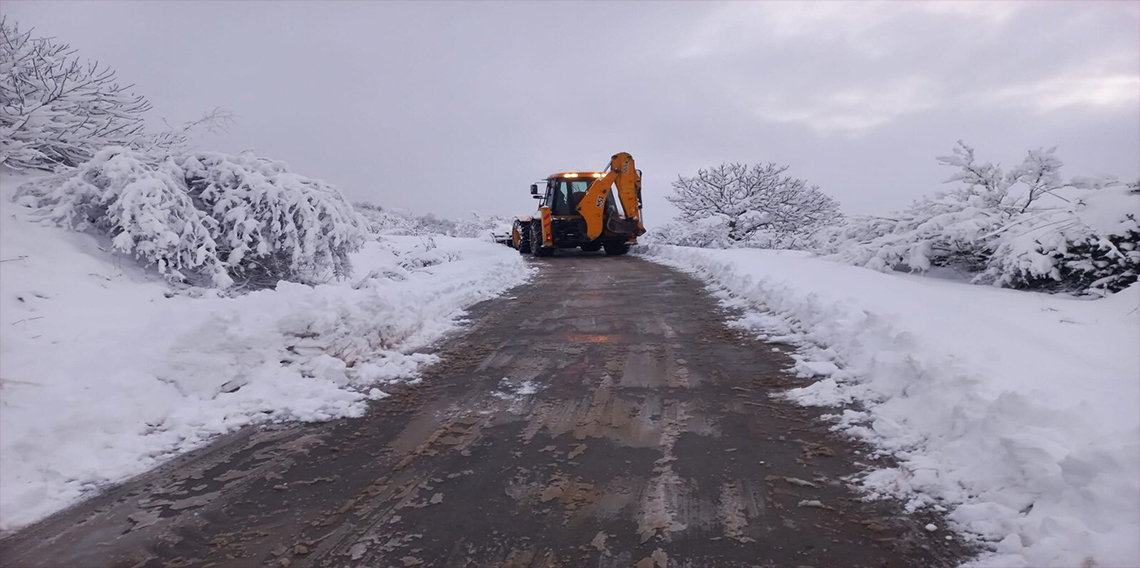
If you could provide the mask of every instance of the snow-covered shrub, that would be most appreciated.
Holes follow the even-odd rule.
[[[699,170],[697,175],[689,178],[680,175],[673,184],[674,194],[666,197],[681,210],[681,216],[669,227],[656,237],[663,242],[711,247],[740,246],[771,248],[802,245],[805,237],[838,217],[838,202],[805,181],[785,175],[788,166],[727,164]]]
[[[1121,290],[1136,282],[1140,263],[1140,184],[1134,183],[1126,187],[1119,185],[1090,190],[1062,208],[1033,215],[1022,215],[997,237],[994,253],[986,269],[976,280],[1016,288],[1066,291],[1113,292]]]
[[[246,286],[270,286],[282,279],[310,284],[350,273],[348,255],[364,243],[363,221],[333,186],[290,173],[283,163],[252,157],[205,153],[159,158],[119,146],[98,151],[93,158],[74,169],[40,179],[21,187],[15,199],[38,210],[39,217],[77,230],[91,229],[110,238],[116,248],[154,266],[171,281],[226,288],[237,280]]]
[[[893,219],[859,217],[847,220],[842,225],[824,230],[816,238],[831,238],[822,251],[835,250],[835,259],[878,270],[887,270],[904,267],[916,272],[928,270],[934,266],[955,268],[973,272],[984,269],[989,253],[979,237],[1000,228],[1002,219],[982,203],[980,198],[967,190],[944,193],[921,199],[906,210],[896,213]],[[854,242],[841,240],[848,235],[853,236]]]
[[[245,154],[235,156],[209,152],[198,152],[178,157],[176,161],[183,169],[187,188],[196,203],[217,222],[216,238],[219,252],[233,276],[260,285],[271,285],[281,278],[310,284],[326,279],[330,270],[335,277],[344,277],[352,273],[348,253],[358,250],[364,241],[364,220],[334,186],[290,172],[285,163]]]
[[[834,222],[824,226],[811,235],[808,248],[818,253],[825,254],[834,254],[846,249],[854,243],[863,243],[882,236],[892,231],[898,222],[898,218],[858,215],[844,215]]]
[[[363,202],[353,203],[355,209],[365,218],[367,230],[374,234],[415,235],[416,222],[415,218],[409,215],[371,203]]]
[[[98,152],[91,160],[68,172],[38,179],[20,188],[16,197],[18,201],[37,208],[40,218],[80,231],[91,230],[110,237],[115,248],[156,266],[159,272],[171,280],[224,287],[232,284],[215,242],[216,222],[205,212],[197,208],[186,190],[181,168],[171,159],[156,161],[126,148],[112,147]]]
[[[1136,280],[1140,249],[1137,220],[1140,210],[1140,197],[1134,187],[1124,187],[1111,177],[1062,179],[1060,172],[1062,165],[1053,148],[1030,151],[1020,165],[1007,172],[992,164],[976,162],[973,149],[960,142],[952,155],[939,158],[939,162],[958,170],[947,182],[962,182],[959,188],[923,198],[906,209],[888,217],[855,217],[818,232],[813,239],[816,250],[837,260],[879,270],[906,269],[919,273],[937,266],[953,267],[974,274],[974,282],[1029,289],[1086,292],[1118,291]]]
[[[414,234],[430,234],[449,235],[456,229],[456,223],[450,219],[438,217],[433,213],[428,213],[426,215],[415,217],[416,224],[415,225]]]
[[[476,212],[471,212],[470,216],[457,221],[449,236],[468,238],[480,238],[487,239],[496,233],[500,234],[509,233],[512,225],[507,219],[496,215],[482,215]]]
[[[465,238],[489,238],[495,234],[509,234],[512,222],[498,215],[482,215],[473,211],[469,217],[455,221],[450,219],[438,217],[431,213],[421,216],[364,202],[358,202],[353,205],[364,217],[369,231],[375,234],[400,235],[430,235],[434,234]]]
[[[649,230],[641,241],[647,244],[666,244],[706,248],[731,248],[736,242],[730,237],[730,227],[722,218],[712,217],[707,217],[702,219],[676,219],[662,226]]]

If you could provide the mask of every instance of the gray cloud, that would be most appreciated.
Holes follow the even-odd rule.
[[[646,172],[647,216],[651,225],[674,213],[663,198],[674,176],[723,161],[778,161],[837,196],[850,213],[882,212],[938,188],[946,175],[933,162],[961,137],[974,144],[985,158],[1015,163],[1028,148],[1057,145],[1070,173],[1110,173],[1130,178],[1140,176],[1140,4],[1118,2],[694,3],[106,2],[9,2],[3,12],[112,66],[155,104],[155,114],[178,124],[218,105],[233,109],[240,122],[226,134],[201,136],[199,147],[229,151],[250,148],[288,162],[299,172],[335,183],[355,199],[454,216],[473,210],[510,214],[532,207],[525,186],[555,170],[600,168],[614,151],[631,151]]]

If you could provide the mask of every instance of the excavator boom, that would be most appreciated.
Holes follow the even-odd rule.
[[[588,239],[597,239],[604,230],[619,235],[639,236],[645,232],[641,219],[640,195],[641,191],[641,174],[635,167],[634,160],[630,153],[621,152],[611,157],[611,161],[604,175],[594,181],[577,206],[577,210],[586,221]],[[606,203],[608,194],[615,185],[624,216],[614,214],[606,217]]]

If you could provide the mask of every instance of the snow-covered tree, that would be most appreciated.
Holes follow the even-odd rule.
[[[171,281],[225,288],[235,283],[252,288],[271,286],[280,280],[314,283],[350,274],[349,253],[358,250],[365,240],[364,221],[333,186],[289,172],[284,163],[248,155],[236,156],[205,152],[160,158],[123,147],[109,147],[74,169],[35,180],[19,189],[17,200],[36,209],[42,218],[77,230],[91,230],[110,238],[114,247],[153,265]]]
[[[674,193],[666,197],[682,211],[674,226],[667,230],[673,240],[685,241],[702,246],[748,246],[771,247],[794,246],[798,240],[824,225],[835,220],[838,215],[838,202],[805,181],[784,174],[789,167],[769,164],[751,166],[736,163],[727,163],[699,171],[692,177],[679,176],[673,184]]]
[[[114,71],[95,62],[81,60],[74,48],[50,38],[32,37],[31,30],[22,32],[5,17],[0,23],[0,163],[17,170],[34,169],[53,171],[76,166],[90,159],[103,147],[120,146],[135,150],[164,152],[184,148],[193,130],[203,129],[211,131],[225,128],[232,119],[230,111],[219,108],[181,126],[147,133],[144,116],[152,107],[143,96],[130,92],[131,86],[119,85]]]
[[[99,147],[112,145],[135,146],[144,140],[144,113],[151,108],[144,97],[129,92],[130,87],[117,84],[114,71],[95,62],[83,62],[76,55],[76,49],[48,38],[33,38],[30,31],[21,33],[16,25],[5,19],[0,22],[0,137],[0,162],[16,169],[32,168],[50,170],[60,166],[75,166],[91,158]]]
[[[880,270],[906,269],[920,273],[936,266],[949,266],[974,274],[974,282],[1021,288],[1103,293],[1118,290],[1135,281],[1140,250],[1136,217],[1140,212],[1140,195],[1111,177],[1081,177],[1065,180],[1060,174],[1063,163],[1056,155],[1056,148],[1030,150],[1020,164],[1006,173],[998,164],[978,163],[972,148],[960,142],[951,155],[938,158],[939,163],[957,169],[947,182],[960,182],[960,188],[923,198],[904,210],[888,216],[851,218],[814,236],[817,249],[835,259]]]

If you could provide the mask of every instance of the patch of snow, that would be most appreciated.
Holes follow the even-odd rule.
[[[193,289],[176,293],[160,279],[94,236],[28,222],[23,207],[10,201],[15,188],[26,178],[5,172],[0,180],[0,354],[3,364],[0,398],[0,529],[12,530],[66,507],[96,490],[142,472],[217,435],[250,424],[271,421],[318,421],[364,414],[368,401],[388,396],[375,386],[416,380],[417,370],[437,359],[424,350],[461,324],[465,307],[497,295],[526,280],[530,273],[515,250],[478,239],[383,236],[352,256],[355,277],[310,287],[291,283],[237,297],[226,297],[212,290]]]
[[[982,566],[1140,565],[1140,416],[1140,283],[1098,301],[986,287],[895,273],[879,273],[823,260],[804,252],[748,249],[712,250],[654,245],[640,247],[641,256],[689,271],[704,280],[724,302],[749,312],[736,323],[763,337],[777,337],[798,345],[796,372],[821,377],[814,385],[788,391],[788,396],[804,404],[832,406],[855,402],[858,406],[830,416],[837,428],[897,457],[898,467],[872,471],[858,480],[872,496],[901,496],[909,509],[949,507],[952,528],[981,539],[990,550],[972,562]],[[817,362],[832,362],[823,373]]]
[[[830,361],[806,361],[802,360],[797,362],[793,369],[799,377],[812,377],[821,376],[826,377],[830,376],[839,370],[839,367],[834,363]]]
[[[505,376],[500,382],[500,390],[490,393],[495,397],[508,400],[521,400],[522,397],[532,395],[537,393],[538,389],[532,380],[514,381]]]

